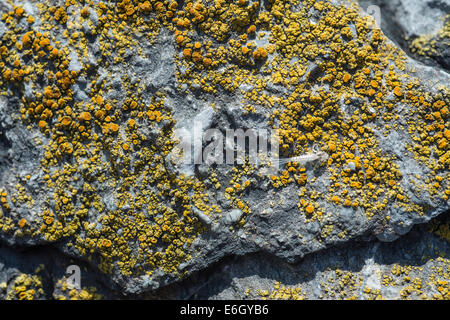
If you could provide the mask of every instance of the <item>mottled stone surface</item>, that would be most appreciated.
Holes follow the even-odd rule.
[[[41,117],[24,124],[21,118],[21,109],[45,91],[46,80],[1,86],[4,95],[0,97],[0,187],[9,206],[3,210],[0,234],[0,282],[7,285],[0,292],[2,298],[18,298],[16,290],[24,281],[31,289],[40,286],[36,279],[21,278],[14,284],[19,274],[40,274],[43,290],[35,289],[37,298],[79,297],[96,298],[93,287],[104,297],[154,297],[232,299],[274,297],[280,286],[301,287],[297,295],[307,298],[419,298],[423,293],[401,293],[408,285],[402,275],[393,286],[382,286],[383,275],[388,275],[394,264],[424,267],[424,271],[413,269],[410,275],[428,281],[437,267],[448,270],[448,241],[428,232],[429,222],[450,209],[450,203],[445,193],[449,188],[448,116],[443,110],[449,103],[448,87],[450,75],[438,66],[448,68],[448,47],[443,48],[436,59],[436,67],[430,67],[402,54],[389,39],[382,51],[377,44],[371,50],[385,56],[389,47],[400,61],[386,60],[372,74],[378,73],[381,80],[369,83],[372,89],[387,84],[391,65],[403,83],[381,93],[382,103],[376,111],[370,102],[375,93],[359,94],[355,85],[347,88],[350,97],[341,96],[331,103],[334,111],[316,128],[333,122],[344,124],[335,135],[343,147],[349,140],[358,145],[355,155],[346,158],[342,150],[342,165],[332,161],[331,142],[315,141],[310,131],[306,144],[289,156],[309,154],[318,146],[327,154],[327,161],[307,163],[291,183],[275,186],[273,177],[261,173],[265,166],[185,166],[170,162],[164,150],[171,142],[173,128],[190,128],[195,121],[201,121],[204,128],[269,128],[273,109],[284,111],[281,103],[276,102],[273,107],[247,97],[258,84],[241,82],[237,89],[208,92],[200,81],[181,81],[196,72],[192,64],[182,62],[183,51],[178,47],[172,29],[162,26],[148,42],[148,34],[123,32],[134,41],[122,50],[123,63],[113,63],[113,59],[103,54],[107,36],[98,36],[99,18],[94,10],[80,27],[76,25],[81,13],[69,7],[67,25],[49,32],[69,51],[68,71],[81,71],[71,85],[71,106],[79,115],[77,119],[84,125],[101,117],[84,115],[89,105],[105,105],[94,100],[101,92],[103,101],[115,101],[115,106],[128,105],[128,96],[139,91],[139,102],[158,104],[162,95],[162,121],[140,120],[134,132],[141,146],[156,151],[145,157],[124,141],[132,115],[124,110],[117,121],[122,127],[116,135],[117,146],[106,148],[108,138],[99,122],[92,125],[92,132],[101,136],[92,146],[83,140],[83,153],[77,159],[66,154],[58,157],[55,150],[49,155],[59,159],[56,165],[41,165],[47,154],[44,146],[61,143],[39,129]],[[409,42],[406,38],[430,33],[442,28],[438,18],[446,11],[448,2],[393,1],[382,6],[382,18],[388,25],[393,18],[400,27],[392,37],[402,45]],[[313,101],[317,92],[327,92],[327,97],[335,98],[338,93],[325,77],[329,52],[313,58],[298,81],[310,94],[298,122],[305,121],[328,107]],[[263,82],[256,96],[280,100],[294,94],[299,86],[276,84],[268,68],[256,64],[242,68],[242,75]],[[369,185],[369,162],[364,170],[354,156],[369,157],[378,163],[372,189],[337,187],[335,177],[365,175],[364,185]],[[185,243],[179,246],[173,245],[171,229],[165,234],[169,240],[157,241],[152,251],[143,253],[141,244],[153,236],[145,233],[147,227],[158,227],[163,223],[179,228]],[[72,264],[83,265],[83,289],[72,293],[62,284],[66,267]],[[418,109],[407,92],[409,80],[417,85],[415,90],[442,106]],[[83,55],[63,36],[65,28],[84,31]],[[178,179],[200,184],[205,189],[183,191],[183,207],[170,191],[181,189]],[[330,277],[337,281],[351,271],[349,290],[325,289]],[[355,114],[378,115],[365,122],[359,137],[352,119]],[[442,294],[438,284],[421,289],[428,299]],[[25,12],[38,14],[36,1],[22,1]],[[150,204],[137,206],[138,198],[147,200],[158,191],[160,196]],[[425,141],[427,135],[411,128],[436,125],[427,131],[433,141]],[[71,165],[72,172],[48,182],[55,172],[65,170]],[[311,9],[310,21],[319,21],[321,8]],[[143,167],[152,171],[155,181],[146,182]],[[353,78],[363,75],[364,65],[357,65]],[[62,119],[62,114],[45,124],[55,127]],[[32,29],[44,28],[44,22],[36,18]],[[14,9],[6,3],[0,6],[2,14]],[[414,24],[421,9],[425,14],[421,24]],[[354,22],[345,37],[358,33]],[[269,44],[269,39],[256,39],[258,47]],[[50,223],[44,209],[56,212]],[[246,112],[244,106],[252,104],[254,112]],[[236,188],[231,200],[227,187]],[[0,37],[7,25],[0,21]],[[266,61],[272,62],[278,54],[270,54]],[[73,206],[67,209],[61,204],[66,200]],[[351,61],[339,61],[338,66],[347,66]],[[99,145],[105,148],[96,154],[93,149]],[[349,7],[348,1],[332,1],[333,5],[345,3]],[[61,228],[50,229],[57,220]],[[234,66],[232,61],[217,69]],[[382,24],[388,36],[391,27]],[[366,54],[359,51],[347,58]],[[204,209],[213,205],[221,210]],[[122,251],[129,255],[120,260]],[[36,272],[40,263],[46,267]],[[114,240],[125,236],[127,241]]]

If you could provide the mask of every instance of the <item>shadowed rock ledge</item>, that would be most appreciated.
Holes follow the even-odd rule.
[[[0,3],[0,296],[4,299],[53,298],[325,298],[448,298],[448,233],[449,187],[450,144],[448,50],[445,20],[435,19],[448,11],[446,1],[403,2],[381,2],[383,29],[397,44],[393,43],[353,1],[199,1],[171,2],[124,0],[115,6],[97,0],[89,4],[26,0]],[[194,130],[197,123],[222,135],[226,129],[264,129],[278,132],[281,162],[280,170],[270,173],[268,161],[205,165],[175,161],[180,138],[176,129]],[[74,264],[82,269],[82,287],[75,290],[67,285],[66,268]],[[425,42],[436,49],[423,59],[434,68],[420,63],[411,48],[422,49]],[[417,8],[426,8],[421,27],[411,28],[410,14],[417,14]],[[441,30],[434,41],[412,39]]]

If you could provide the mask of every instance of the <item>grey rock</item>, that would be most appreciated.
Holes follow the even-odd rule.
[[[445,276],[436,272],[439,268],[448,268],[448,258],[439,258],[439,256],[448,257],[449,251],[448,242],[428,232],[426,226],[417,227],[409,234],[393,243],[365,242],[354,241],[315,253],[310,254],[296,264],[288,264],[276,257],[263,253],[258,253],[226,259],[219,264],[178,283],[160,289],[154,295],[171,299],[206,299],[219,300],[226,299],[239,300],[244,299],[281,298],[285,291],[278,295],[279,289],[300,289],[297,298],[306,299],[348,299],[354,297],[359,300],[369,299],[371,295],[364,292],[368,288],[372,291],[378,290],[381,297],[395,300],[404,298],[401,293],[411,284],[406,280],[407,274],[395,273],[396,268],[404,268],[409,271],[409,279],[419,279],[424,284],[421,291],[429,298],[438,292],[429,281],[437,278],[444,281]],[[408,298],[419,299],[421,293],[415,292]],[[383,285],[383,279],[391,278],[394,280],[388,285]],[[287,297],[293,298],[288,293]]]
[[[389,205],[374,218],[368,218],[362,208],[336,206],[326,199],[331,185],[328,175],[312,165],[307,166],[308,188],[315,192],[319,209],[329,213],[318,219],[312,220],[298,212],[299,190],[293,187],[274,189],[269,181],[255,175],[251,187],[241,194],[252,210],[248,215],[233,207],[223,195],[210,186],[207,191],[213,195],[213,201],[226,212],[221,219],[214,213],[208,216],[192,204],[193,213],[207,230],[198,236],[191,247],[185,246],[192,258],[180,266],[188,280],[183,283],[179,276],[159,270],[144,276],[123,275],[115,265],[111,274],[103,277],[106,295],[116,293],[138,296],[148,292],[162,296],[165,289],[177,297],[214,298],[244,298],[243,292],[250,287],[263,288],[272,285],[276,278],[285,283],[298,284],[300,274],[309,297],[320,298],[324,291],[319,287],[322,280],[333,275],[326,269],[337,263],[349,270],[356,269],[364,284],[390,297],[395,297],[399,294],[394,288],[384,291],[375,272],[392,264],[386,256],[416,264],[420,259],[404,254],[408,250],[423,256],[431,253],[427,248],[432,245],[448,251],[448,244],[423,230],[410,237],[406,235],[418,224],[424,224],[441,215],[450,208],[449,202],[421,191],[418,186],[430,179],[432,172],[409,152],[405,146],[412,141],[406,130],[392,130],[384,136],[383,122],[372,123],[372,129],[379,141],[379,147],[383,155],[394,155],[403,178],[399,183],[414,205],[427,208],[423,215],[414,215],[405,209]],[[125,53],[128,68],[112,65],[107,70],[98,66],[97,61],[100,57],[100,44],[94,39],[87,44],[88,54],[86,61],[81,61],[71,49],[69,70],[79,71],[86,62],[105,84],[105,97],[120,102],[127,97],[118,76],[111,78],[110,74],[127,76],[131,84],[146,84],[140,95],[149,100],[156,92],[166,92],[166,102],[176,120],[176,128],[192,128],[194,121],[201,122],[204,128],[267,128],[267,118],[262,110],[255,116],[246,115],[241,106],[242,96],[222,93],[213,98],[201,94],[199,85],[182,85],[183,93],[178,90],[174,55],[177,53],[172,34],[163,28],[152,46],[144,46],[142,56],[136,58],[130,48]],[[19,94],[8,98],[0,96],[0,186],[13,191],[28,173],[31,177],[25,184],[34,201],[33,207],[17,201],[8,217],[14,220],[22,218],[32,222],[38,208],[57,206],[54,200],[46,202],[45,188],[36,181],[41,181],[39,160],[44,152],[37,139],[45,145],[49,138],[36,130],[29,130],[16,118],[12,117],[20,108]],[[75,249],[66,246],[65,240],[52,244],[45,238],[20,237],[0,232],[0,282],[7,276],[8,288],[0,296],[4,298],[11,289],[11,280],[19,273],[31,274],[37,263],[51,264],[53,258],[56,262],[49,275],[44,276],[49,285],[62,278],[63,271],[71,258],[81,263],[86,257]],[[408,59],[407,70],[414,69],[425,87],[438,91],[436,84],[447,86],[450,81],[448,74]],[[100,202],[109,211],[119,210],[113,191],[94,179],[98,173],[84,169],[76,185],[81,193],[83,189],[83,179],[87,179],[100,190]],[[227,278],[226,286],[217,282],[222,274],[214,274],[204,289],[190,282],[205,270],[214,273],[211,266],[220,262]],[[79,79],[73,88],[75,102],[89,102],[89,92],[94,89],[90,79]],[[149,142],[155,142],[163,129],[170,126],[168,122],[151,125],[147,122],[137,130]],[[195,174],[195,166],[178,166],[168,155],[165,160],[167,173],[185,173],[187,177]],[[91,209],[85,220],[95,233],[104,227],[99,221],[105,215]],[[366,102],[361,99],[352,99],[349,104],[340,103],[343,116],[348,117]],[[222,185],[227,186],[231,176],[231,166],[221,165],[216,168],[218,179]],[[269,82],[264,89],[281,97],[291,93],[289,89]],[[406,30],[414,20],[405,17],[411,13],[406,10],[397,12],[399,24]],[[82,264],[88,271],[88,279],[100,274],[95,256],[92,262]],[[418,25],[410,29],[410,37],[436,29]],[[320,72],[318,64],[311,62],[305,77],[316,77]],[[95,20],[83,24],[82,29],[93,37],[95,24]],[[428,0],[422,3],[414,1],[408,10],[432,6]],[[431,13],[424,22],[435,24],[437,11],[427,9]],[[36,250],[36,254],[23,254],[15,249],[22,246]],[[246,224],[237,230],[231,226],[242,218],[246,218]],[[206,181],[209,173],[205,167],[199,166],[198,171]],[[407,117],[408,106],[399,106],[398,115]],[[426,274],[439,263],[427,262]],[[346,167],[355,172],[356,164],[350,161]],[[241,85],[243,91],[251,90],[253,85]],[[126,204],[120,208],[126,214],[131,205]],[[153,168],[159,163],[155,161],[143,165]],[[30,97],[30,88],[25,85],[24,94]],[[240,257],[240,261],[228,261],[230,256]],[[391,1],[405,8],[405,1]],[[94,285],[101,287],[100,280],[91,280]],[[180,74],[186,74],[187,70],[180,68]],[[116,234],[121,235],[125,230],[119,229]],[[371,242],[360,243],[361,238]],[[379,243],[397,241],[395,244]],[[130,157],[136,161],[137,154]],[[0,37],[3,26],[0,22]]]
[[[241,216],[242,218],[243,212],[240,210],[238,209],[234,209],[226,213],[224,220],[226,224],[231,224],[235,223],[240,220]]]
[[[193,209],[194,214],[198,217],[200,221],[201,221],[208,226],[212,224],[212,220],[205,214],[199,209],[198,208],[194,206]]]

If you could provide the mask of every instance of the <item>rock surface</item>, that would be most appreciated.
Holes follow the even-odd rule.
[[[409,234],[389,244],[377,241],[352,241],[335,247],[311,254],[297,264],[290,264],[283,260],[263,252],[242,256],[230,256],[220,260],[200,272],[195,273],[186,279],[151,292],[138,295],[125,296],[106,276],[102,275],[83,261],[69,259],[50,246],[32,249],[0,247],[0,299],[19,299],[22,291],[17,292],[17,288],[26,287],[25,293],[30,294],[30,290],[37,291],[31,295],[36,299],[213,299],[228,299],[232,300],[251,299],[402,299],[448,299],[449,281],[448,270],[450,266],[448,240],[449,215],[447,214],[429,224],[416,226]],[[65,284],[68,276],[65,272],[67,266],[76,264],[81,267],[82,289],[75,289]]]
[[[431,221],[450,209],[450,177],[449,74],[437,67],[426,66],[406,56],[348,1],[304,2],[275,1],[268,3],[252,1],[236,5],[227,0],[216,8],[205,2],[180,14],[183,4],[167,5],[157,2],[123,1],[113,16],[106,4],[60,6],[56,1],[20,1],[1,3],[0,42],[1,71],[0,122],[0,241],[0,298],[99,298],[98,293],[104,297],[283,298],[287,287],[295,289],[295,297],[316,298],[355,298],[448,297],[448,285],[438,283],[419,292],[409,288],[406,271],[401,268],[391,287],[381,285],[394,263],[419,264],[426,270],[408,269],[412,279],[421,273],[421,281],[429,281],[437,268],[448,268],[448,241],[428,232]],[[195,129],[195,123],[201,123],[204,129],[277,129],[281,134],[281,158],[310,159],[299,163],[286,162],[277,173],[266,174],[267,164],[180,164],[170,158],[176,141],[175,129]],[[396,8],[396,22],[413,37],[440,30],[436,16],[447,10],[445,1],[404,4],[394,0],[381,8]],[[65,284],[67,266],[74,264],[83,266],[83,288],[74,291]],[[433,59],[438,67],[448,68],[448,46],[442,45]],[[411,15],[427,5],[424,25],[411,30]],[[340,280],[351,288],[343,293],[335,287]],[[206,11],[221,18],[214,22],[204,18]],[[205,270],[212,276],[207,280],[197,274]],[[441,237],[449,225],[442,223]],[[333,277],[334,285],[322,285]],[[430,250],[428,246],[442,251],[442,255]],[[225,276],[227,285],[221,284],[219,278]],[[222,8],[231,15],[218,15]],[[200,276],[203,288],[194,282]],[[281,12],[288,12],[283,22]]]
[[[446,0],[441,0],[437,1],[433,0],[416,0],[412,1],[406,0],[377,0],[371,1],[361,0],[360,3],[363,9],[370,5],[378,5],[381,10],[381,27],[388,37],[389,37],[415,58],[431,66],[437,66],[448,71],[450,70],[450,36],[449,32],[450,14],[450,1]]]

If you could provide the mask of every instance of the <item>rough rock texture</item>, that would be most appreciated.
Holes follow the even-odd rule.
[[[425,224],[449,210],[450,180],[449,74],[409,58],[378,30],[348,1],[304,2],[289,1],[224,3],[214,6],[208,1],[194,3],[194,8],[155,2],[123,1],[115,11],[98,1],[91,6],[76,3],[66,7],[55,1],[10,1],[0,4],[1,13],[5,13],[0,22],[2,69],[0,105],[0,240],[4,298],[98,298],[92,286],[104,297],[244,298],[283,297],[286,286],[295,287],[295,295],[310,298],[394,298],[424,295],[448,298],[448,283],[418,291],[402,293],[409,279],[384,289],[380,284],[394,263],[422,264],[425,271],[411,270],[411,279],[421,272],[421,281],[429,281],[435,269],[448,270],[448,242],[420,227],[408,236],[415,225]],[[182,165],[171,159],[176,139],[174,129],[191,128],[199,120],[204,128],[231,129],[266,128],[281,129],[281,158],[309,156],[305,163],[288,162],[276,173],[267,175],[265,163],[238,165]],[[83,289],[73,291],[64,284],[65,267],[73,263],[84,266]],[[352,287],[345,294],[336,289],[325,290],[322,282],[347,276]],[[199,288],[195,280],[204,269],[213,275]],[[445,67],[449,59],[443,46],[435,61]],[[438,22],[434,15],[447,8],[438,2],[427,21]],[[407,29],[408,11],[403,11],[405,19],[395,18]],[[427,245],[443,251],[440,259]],[[435,270],[444,283],[449,277]],[[225,276],[230,286],[217,283]],[[213,21],[203,18],[209,14],[215,17]],[[441,235],[449,229],[445,222]]]
[[[21,292],[28,294],[31,289],[37,291],[31,295],[36,299],[168,299],[229,299],[233,300],[250,299],[442,299],[448,299],[450,262],[449,258],[449,217],[448,213],[428,224],[416,226],[409,234],[391,243],[385,243],[377,241],[353,241],[311,254],[297,264],[289,264],[284,260],[263,252],[242,256],[230,256],[220,260],[207,268],[179,282],[145,294],[124,296],[120,290],[114,286],[109,279],[82,261],[69,259],[51,247],[17,248],[0,247],[0,299],[19,299]],[[76,290],[64,284],[66,266],[76,264],[82,268],[82,289]],[[26,290],[15,290],[22,287]]]
[[[158,292],[160,297],[174,299],[396,299],[405,298],[409,299],[438,298],[448,299],[444,287],[448,288],[449,254],[448,240],[430,232],[430,230],[438,230],[446,221],[441,219],[428,226],[417,227],[406,236],[392,243],[384,243],[376,241],[366,242],[354,241],[309,255],[298,264],[288,264],[281,259],[262,253],[240,257],[232,257],[215,265],[207,270],[180,283],[163,289]]]

